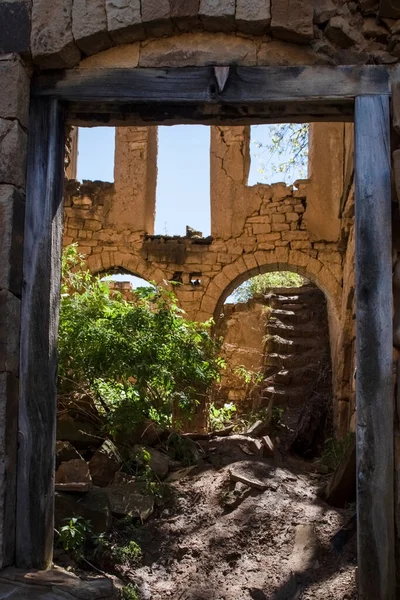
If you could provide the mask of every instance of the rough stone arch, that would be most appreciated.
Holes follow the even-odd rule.
[[[280,252],[276,251],[269,252],[256,252],[253,257],[241,257],[231,264],[224,267],[209,285],[204,295],[201,307],[202,310],[210,309],[213,303],[214,307],[212,313],[216,317],[225,300],[236,287],[251,277],[273,271],[291,271],[299,273],[317,285],[324,293],[327,299],[328,309],[332,318],[337,319],[339,314],[342,289],[341,285],[329,268],[320,261],[313,258],[304,252],[298,251],[286,252],[286,261]],[[251,258],[255,264],[251,264]]]
[[[89,270],[94,274],[109,271],[109,270],[122,269],[149,282],[149,283],[154,282],[160,286],[166,278],[165,273],[158,268],[154,267],[145,260],[142,260],[136,256],[129,254],[123,255],[119,254],[117,261],[113,252],[104,251],[101,255],[101,261],[98,260],[98,255],[93,255],[89,256],[86,263]]]

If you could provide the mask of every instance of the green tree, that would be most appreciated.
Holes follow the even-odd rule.
[[[64,253],[59,338],[59,387],[65,394],[78,389],[92,397],[98,411],[106,419],[110,433],[130,430],[148,417],[164,423],[170,423],[173,406],[179,405],[180,409],[188,415],[194,409],[200,397],[209,394],[213,383],[218,380],[223,361],[219,357],[219,345],[210,335],[210,323],[202,324],[187,320],[179,307],[172,292],[159,287],[138,289],[132,293],[132,301],[128,302],[118,293],[111,292],[107,284],[83,269],[83,257],[78,254],[75,246],[69,246]]]
[[[256,276],[248,280],[241,285],[233,292],[232,296],[235,302],[246,302],[255,295],[260,294],[265,294],[271,289],[279,287],[299,287],[304,284],[304,279],[296,273],[287,271],[281,271],[279,272],[272,272]]]
[[[309,124],[284,123],[286,124],[279,124],[271,125],[269,129],[270,133],[270,142],[264,143],[260,140],[253,142],[256,150],[253,154],[258,161],[259,165],[259,169],[264,181],[271,170],[276,173],[282,173],[282,179],[286,182],[293,180],[293,176],[295,172],[301,177],[305,177],[307,172],[308,152]]]

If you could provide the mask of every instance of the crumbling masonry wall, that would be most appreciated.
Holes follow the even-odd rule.
[[[16,406],[18,401],[19,303],[21,294],[27,117],[29,102],[29,76],[32,65],[35,70],[102,67],[174,67],[216,65],[337,65],[380,64],[396,67],[400,58],[400,8],[395,0],[326,0],[319,2],[308,0],[218,0],[131,0],[128,4],[114,1],[87,2],[83,0],[0,0],[0,77],[3,92],[0,96],[0,290],[3,304],[0,332],[0,408],[1,412],[0,457],[0,565],[13,561],[13,519],[6,519],[9,528],[4,530],[4,515],[7,510],[13,511],[15,449],[17,441]],[[342,324],[339,331],[348,332],[345,322],[352,324],[354,295],[352,250],[354,237],[351,224],[351,203],[340,203],[341,224],[339,240],[330,242],[336,246],[332,256],[340,256],[343,277],[330,288],[328,284],[332,269],[324,276],[327,260],[323,261],[318,239],[296,240],[310,243],[311,247],[295,250],[299,269],[316,269],[336,308],[334,320]],[[275,250],[254,249],[252,256],[234,245],[235,240],[221,241],[221,251],[235,256],[231,262],[220,262],[207,288],[208,296],[218,304],[218,294],[243,277],[245,265],[247,274],[286,264],[293,258],[292,240],[283,239],[283,230],[280,241],[288,243]],[[179,246],[176,254],[188,256],[195,265],[200,255],[209,256],[210,248],[204,249],[201,243],[143,239],[143,252],[132,261],[133,272],[147,264],[145,256],[162,255],[154,249]],[[398,77],[393,89],[397,95],[393,102],[393,126],[400,135],[400,81]],[[393,136],[394,173],[400,197],[400,139]],[[93,268],[109,269],[114,263],[111,248],[97,263]],[[182,291],[189,295],[181,300],[190,303],[206,290],[193,291],[186,282]],[[347,334],[337,335],[332,347],[340,355],[342,345],[348,346]],[[272,205],[280,195],[276,187],[269,189],[266,204]],[[165,260],[160,267],[154,266],[146,273],[152,280],[161,275]],[[399,529],[400,474],[396,473],[396,502]],[[346,407],[351,403],[344,399],[353,392],[350,382],[341,396]],[[348,372],[352,367],[342,358],[342,369]],[[209,308],[205,303],[199,314],[210,314]],[[308,188],[306,212],[312,203]],[[293,200],[300,197],[285,189]],[[396,302],[396,326],[400,311]],[[393,262],[398,266],[396,249]],[[87,241],[98,241],[88,235]],[[247,215],[246,220],[260,215]],[[400,437],[397,430],[396,448]],[[393,187],[393,201],[397,195]]]
[[[296,186],[288,186],[283,183],[247,185],[250,160],[250,127],[211,127],[211,234],[209,238],[151,235],[154,225],[156,167],[156,128],[132,127],[116,130],[115,183],[68,181],[65,201],[64,224],[64,245],[78,242],[80,252],[86,255],[88,268],[94,273],[128,272],[159,284],[173,280],[181,282],[175,289],[180,304],[190,318],[203,321],[213,317],[218,320],[224,301],[237,285],[252,276],[274,270],[294,270],[315,282],[325,293],[328,301],[332,347],[338,347],[338,340],[345,337],[352,348],[353,334],[342,314],[343,292],[343,263],[347,246],[340,213],[344,184],[344,164],[351,150],[352,130],[351,125],[323,123],[310,126],[310,179],[296,182]],[[348,395],[342,392],[342,379],[336,381],[337,401],[337,422],[340,430],[346,430],[349,424]],[[338,348],[337,363],[341,362],[341,354]]]

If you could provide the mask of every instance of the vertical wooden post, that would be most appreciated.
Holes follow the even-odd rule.
[[[54,473],[56,406],[57,339],[60,285],[62,229],[63,164],[64,156],[64,126],[61,108],[56,100],[33,99],[31,105],[28,152],[27,184],[21,329],[19,436],[17,482],[16,547],[16,565],[23,568],[49,568],[52,560],[54,520]]]
[[[392,377],[392,280],[391,257],[391,203],[389,117],[389,98],[385,96],[362,96],[356,98],[355,113],[355,180],[356,190],[355,211],[356,231],[357,373],[356,386],[357,408],[357,505],[358,527],[358,580],[360,600],[395,600],[394,494],[393,477],[393,427],[394,407]]]

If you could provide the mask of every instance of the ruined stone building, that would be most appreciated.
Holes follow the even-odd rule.
[[[64,246],[78,241],[80,252],[86,255],[88,268],[94,273],[126,272],[160,284],[164,281],[181,282],[174,289],[181,306],[190,318],[201,321],[213,318],[218,325],[224,301],[240,283],[257,274],[280,270],[297,272],[313,282],[325,293],[327,300],[335,398],[334,407],[337,430],[343,433],[349,429],[354,411],[354,397],[352,377],[354,369],[354,248],[353,129],[351,124],[321,123],[311,125],[309,139],[309,179],[296,181],[294,187],[283,183],[248,185],[250,161],[250,127],[211,127],[210,166],[211,236],[207,238],[154,235],[157,168],[157,127],[116,128],[114,183],[68,180],[64,208]],[[69,170],[76,172],[76,152],[71,159]]]
[[[328,315],[336,429],[340,434],[355,426],[357,431],[358,541],[358,585],[362,600],[395,600],[400,578],[400,434],[397,395],[400,299],[397,223],[400,192],[400,8],[397,0],[51,0],[0,0],[0,415],[0,565],[48,568],[52,561],[58,305],[63,214],[65,244],[77,240],[92,273],[128,272],[158,283],[165,279],[183,282],[176,289],[179,302],[191,319],[219,318],[225,299],[238,284],[255,275],[273,270],[296,270],[325,294]],[[157,166],[157,125],[195,123],[211,126],[211,234],[210,238],[153,236]],[[288,187],[282,184],[249,186],[249,125],[266,122],[312,122],[309,178]],[[114,184],[67,183],[63,207],[65,132],[72,127],[102,125],[117,126]],[[357,365],[356,414],[353,374]]]

